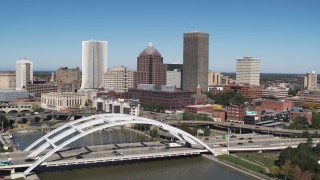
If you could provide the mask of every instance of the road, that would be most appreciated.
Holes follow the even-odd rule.
[[[117,156],[113,151],[116,151],[124,156],[126,155],[139,154],[153,153],[171,151],[181,151],[188,150],[192,149],[192,148],[182,147],[167,149],[163,143],[157,142],[146,142],[142,143],[113,144],[103,145],[91,146],[78,149],[63,149],[53,155],[44,162],[50,162],[70,160],[81,159],[86,159]],[[203,141],[212,148],[218,151],[224,151],[228,148],[223,146],[228,146],[229,143],[229,148],[249,148],[266,147],[291,146],[295,146],[302,142],[306,142],[305,138],[299,139],[301,138],[296,139],[273,137],[273,136],[253,134],[242,134],[232,138],[228,135],[229,141],[221,138],[222,137],[210,138]],[[12,165],[31,164],[34,162],[26,162],[25,160],[27,156],[30,152],[15,152],[11,153],[0,153],[0,160],[3,161],[7,160],[11,157]],[[193,147],[195,149],[204,149],[200,146],[197,145]],[[47,151],[46,151],[36,157],[37,159],[44,155]],[[314,143],[318,143],[320,139],[314,139]],[[252,143],[247,142],[252,140]]]

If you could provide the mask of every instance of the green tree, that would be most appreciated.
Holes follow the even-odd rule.
[[[155,128],[154,128],[150,130],[149,134],[152,138],[156,138],[158,134],[158,130]]]
[[[45,110],[40,106],[41,105],[37,103],[33,103],[32,106],[32,110],[35,112],[42,112]]]
[[[9,122],[7,118],[5,117],[7,116],[1,115],[0,118],[0,124],[1,122],[0,127],[2,126],[2,122],[3,124],[3,128],[5,129],[9,127]]]
[[[308,122],[306,117],[302,117],[301,116],[297,117],[294,119],[292,125],[291,123],[291,128],[299,129],[303,129],[309,126]]]
[[[312,116],[312,127],[315,128],[320,128],[320,116],[318,112],[313,111]]]

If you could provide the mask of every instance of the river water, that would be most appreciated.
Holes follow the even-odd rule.
[[[126,163],[116,163],[103,165],[105,166],[76,169],[68,169],[61,171],[53,171],[41,173],[38,175],[41,180],[108,180],[134,180],[132,179],[173,180],[177,179],[184,180],[203,180],[222,179],[239,180],[250,179],[250,177],[237,172],[231,169],[218,165],[212,161],[200,156],[196,156],[194,157],[185,157],[170,159],[165,159],[142,161],[138,161]],[[95,133],[92,137],[88,136],[87,139],[82,142],[88,142],[93,141],[97,144],[107,142],[111,142],[115,143],[120,142],[128,142],[128,136],[131,142],[135,141],[139,141],[143,138],[132,133],[118,133],[114,131],[111,138],[104,138],[103,134]],[[23,149],[37,139],[42,136],[42,133],[26,133],[24,134],[14,134],[14,142],[19,143],[20,149]]]

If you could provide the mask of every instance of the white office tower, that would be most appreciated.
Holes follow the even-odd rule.
[[[81,86],[80,91],[93,91],[96,89],[101,87],[102,82],[102,78],[103,72],[104,74],[107,69],[107,42],[105,41],[98,41],[93,40],[89,41],[83,41],[82,44],[82,82]]]
[[[304,88],[307,90],[317,90],[317,75],[315,71],[310,71],[312,72],[308,72],[304,77]]]
[[[246,57],[240,58],[236,60],[236,82],[237,84],[244,83],[252,85],[260,85],[260,59],[248,56]]]
[[[25,58],[22,58],[18,61],[16,61],[16,90],[21,90],[25,89],[27,84],[33,84],[33,65],[32,61],[31,61],[24,57]]]

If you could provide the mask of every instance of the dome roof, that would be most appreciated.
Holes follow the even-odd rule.
[[[159,51],[155,48],[151,42],[149,42],[148,45],[140,54],[141,55],[145,54],[145,53],[149,55],[158,54],[160,55]]]

